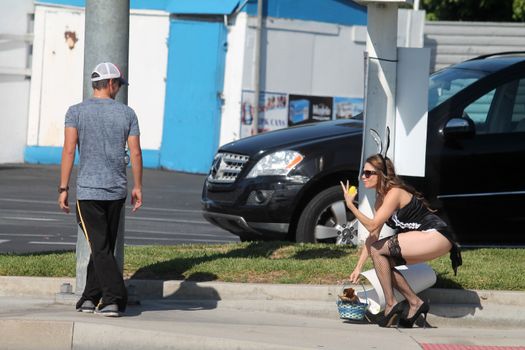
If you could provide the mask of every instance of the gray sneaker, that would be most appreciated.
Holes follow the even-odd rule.
[[[94,310],[94,313],[97,314],[108,317],[119,317],[120,313],[117,304],[109,304],[104,306],[100,305]]]
[[[81,306],[77,308],[77,311],[80,312],[89,313],[93,313],[95,310],[95,306],[93,302],[89,300],[85,300],[81,305]]]

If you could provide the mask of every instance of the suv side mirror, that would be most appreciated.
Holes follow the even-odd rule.
[[[475,126],[473,121],[469,118],[452,118],[446,123],[444,129],[443,127],[442,133],[446,139],[453,138],[472,138],[475,134]]]

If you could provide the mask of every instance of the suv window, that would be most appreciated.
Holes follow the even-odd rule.
[[[515,102],[511,121],[512,127],[513,132],[525,132],[525,79],[521,79],[519,84],[516,96],[516,102]]]
[[[473,102],[465,108],[463,116],[472,120],[476,127],[476,134],[493,134],[513,132],[525,132],[525,79],[520,80],[515,80],[502,85],[482,96]]]
[[[438,71],[430,76],[429,87],[429,110],[440,104],[468,86],[474,83],[488,74],[487,72],[481,70],[462,68],[448,68]]]
[[[469,117],[475,123],[477,133],[481,133],[485,131],[485,127],[488,115],[493,98],[496,90],[495,89],[481,97],[465,108],[464,113],[464,117]]]

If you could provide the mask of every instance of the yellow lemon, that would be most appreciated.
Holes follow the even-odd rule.
[[[349,186],[348,192],[350,195],[354,195],[357,191],[356,187],[355,186],[351,186],[350,188]]]

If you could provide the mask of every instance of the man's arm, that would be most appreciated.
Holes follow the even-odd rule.
[[[70,127],[66,127],[65,130],[64,142],[62,154],[61,167],[61,171],[59,188],[67,189],[60,193],[58,200],[59,206],[64,212],[69,213],[70,209],[68,203],[68,190],[70,177],[74,163],[76,147],[78,140],[78,132],[76,128]]]
[[[134,182],[132,193],[131,203],[133,206],[132,212],[138,210],[142,205],[142,180],[143,168],[142,155],[140,143],[140,138],[137,134],[137,136],[129,136],[127,141],[129,149],[132,170]]]

